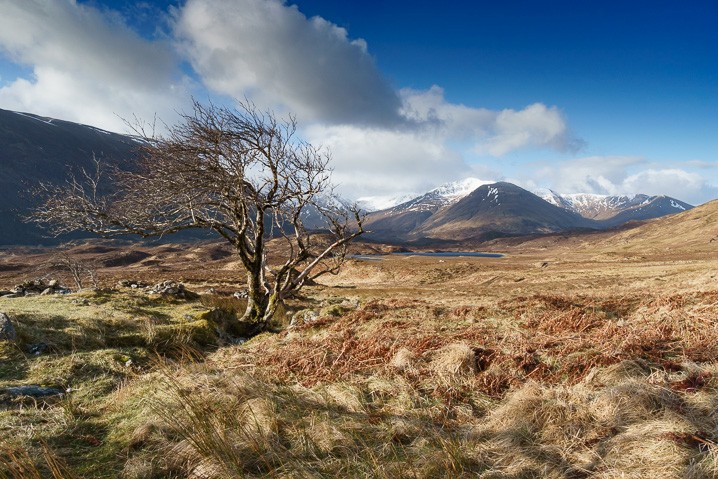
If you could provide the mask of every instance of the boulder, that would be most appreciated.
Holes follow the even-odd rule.
[[[118,282],[118,286],[122,287],[126,287],[134,289],[140,288],[144,288],[149,286],[148,284],[141,281],[129,279],[123,279]]]
[[[17,336],[16,331],[9,317],[4,313],[0,311],[0,341],[15,341]]]
[[[319,312],[309,309],[306,309],[297,311],[293,314],[290,322],[289,327],[299,326],[303,324],[311,323],[315,321],[319,318],[320,314]]]
[[[163,281],[150,288],[146,288],[146,291],[151,294],[158,294],[164,296],[168,296],[183,299],[197,299],[199,295],[186,289],[182,283],[166,280],[168,281]]]

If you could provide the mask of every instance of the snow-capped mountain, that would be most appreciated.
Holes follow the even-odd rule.
[[[487,239],[500,236],[513,236],[556,232],[581,229],[600,229],[600,225],[560,206],[548,203],[538,196],[506,181],[481,186],[455,203],[443,208],[422,224],[416,233],[422,237],[450,240]]]
[[[409,194],[391,195],[367,196],[361,197],[356,200],[357,205],[363,210],[367,212],[373,212],[391,208],[402,203],[409,201],[419,195],[415,193],[407,193]]]
[[[455,203],[469,194],[482,185],[494,183],[491,181],[486,181],[475,178],[466,178],[466,179],[454,182],[444,184],[431,190],[424,194],[392,207],[391,210],[396,211],[435,211],[442,207]]]
[[[550,190],[542,190],[532,193],[506,182],[493,183],[471,178],[443,185],[415,198],[387,209],[371,213],[365,222],[371,237],[390,241],[417,240],[423,238],[446,239],[472,239],[494,237],[504,235],[520,235],[586,229],[605,229],[621,225],[630,221],[651,219],[691,209],[692,205],[664,196],[635,195],[631,196],[615,196],[588,194],[572,194],[562,195]]]
[[[533,192],[546,201],[557,206],[573,211],[586,218],[598,220],[610,220],[618,215],[622,217],[624,222],[633,219],[647,219],[687,210],[692,208],[693,206],[679,200],[665,196],[651,196],[643,194],[638,194],[629,196],[590,194],[583,193],[567,194],[561,194],[549,189],[544,189]]]
[[[358,198],[357,203],[364,211],[373,212],[391,209],[396,207],[400,207],[404,210],[430,210],[436,207],[451,204],[463,198],[480,186],[486,184],[493,183],[493,181],[486,181],[470,177],[458,181],[446,183],[423,194],[404,194],[389,196],[369,196]]]
[[[494,183],[494,180],[488,181],[470,177],[465,179],[444,184],[428,192],[428,193],[444,199],[448,203],[453,203],[465,197],[481,186]]]

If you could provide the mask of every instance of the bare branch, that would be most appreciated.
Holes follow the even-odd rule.
[[[139,139],[139,154],[131,166],[122,170],[106,168],[97,160],[93,171],[82,171],[68,179],[64,185],[40,185],[45,202],[35,213],[33,220],[48,225],[55,234],[78,230],[91,231],[102,235],[135,234],[143,237],[161,236],[188,229],[212,230],[232,245],[246,270],[250,301],[245,319],[267,321],[285,297],[301,288],[307,279],[338,270],[346,255],[346,245],[363,232],[362,219],[356,209],[349,213],[329,199],[332,193],[329,153],[297,138],[297,123],[293,116],[278,120],[271,111],[261,111],[246,100],[235,109],[194,101],[192,112],[183,114],[178,125],[166,126],[167,134],[157,134],[157,118],[150,125],[135,119],[131,127]],[[305,228],[303,215],[315,210],[323,216],[332,239],[316,252],[312,232]],[[273,236],[284,237],[287,247],[285,256],[279,262],[267,257],[266,240]]]

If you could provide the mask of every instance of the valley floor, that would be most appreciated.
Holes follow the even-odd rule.
[[[502,258],[452,258],[388,256],[376,261],[351,260],[338,276],[322,277],[322,285],[307,287],[275,325],[276,330],[237,344],[229,332],[232,314],[242,302],[220,294],[236,291],[242,275],[229,252],[219,245],[172,246],[116,251],[110,246],[77,247],[72,255],[96,262],[100,279],[113,287],[118,279],[184,281],[190,290],[209,293],[196,300],[169,299],[127,287],[58,295],[0,299],[0,309],[12,319],[18,334],[15,342],[0,342],[0,477],[111,478],[357,477],[608,478],[718,478],[718,255],[697,251],[615,249],[609,244],[556,237],[516,244],[495,244],[490,247],[508,254]],[[47,252],[25,250],[0,259],[0,290],[10,288],[20,277],[40,276]],[[8,392],[24,384],[59,389],[65,393],[44,398],[17,397]],[[358,252],[376,252],[378,245],[358,245]],[[39,355],[29,352],[39,344],[47,345]]]

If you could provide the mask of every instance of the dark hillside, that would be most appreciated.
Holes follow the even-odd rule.
[[[21,218],[29,213],[39,200],[31,195],[34,187],[39,181],[62,183],[71,169],[78,172],[82,168],[91,168],[93,156],[113,164],[127,162],[132,156],[138,144],[128,136],[108,132],[89,126],[0,109],[0,245],[28,244],[56,244],[60,239],[48,238],[45,232],[34,225],[23,223]]]

